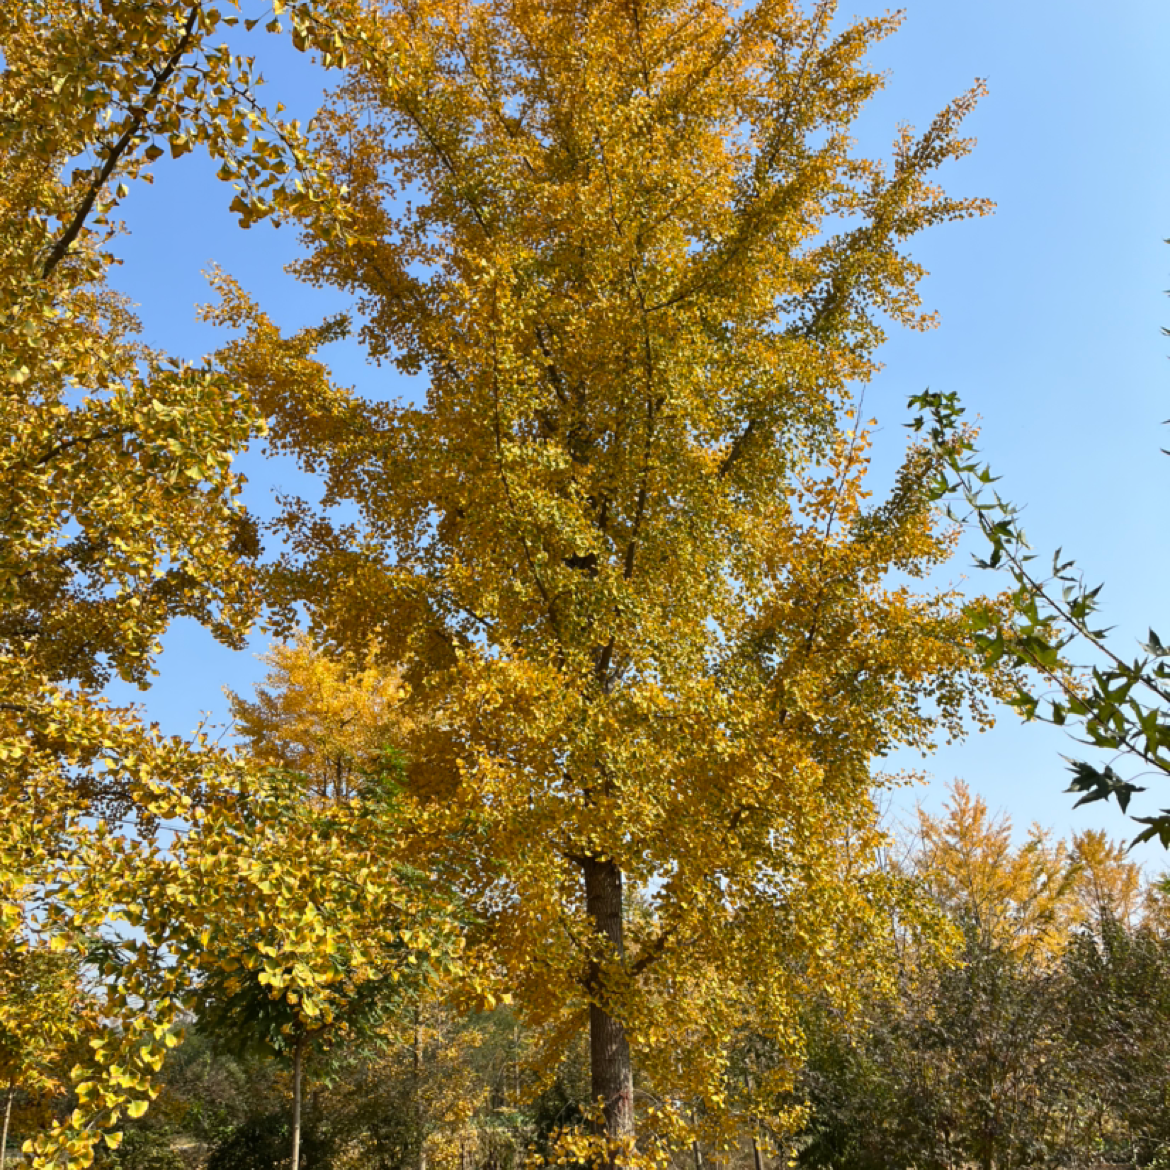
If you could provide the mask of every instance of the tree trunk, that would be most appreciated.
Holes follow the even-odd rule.
[[[305,1035],[298,1036],[294,1052],[292,1149],[291,1162],[291,1170],[299,1170],[300,1158],[303,1060]]]
[[[632,1070],[629,1047],[624,1025],[610,1014],[606,1007],[607,991],[602,982],[600,963],[593,963],[588,974],[588,988],[593,1001],[590,1006],[590,1062],[592,1099],[603,1103],[604,1132],[611,1141],[630,1140],[635,1134]],[[596,932],[608,941],[608,958],[620,960],[623,956],[623,904],[621,871],[613,861],[587,858],[583,861],[587,912]],[[614,1167],[616,1160],[611,1156],[610,1165]]]
[[[698,1140],[693,1140],[692,1146],[695,1170],[703,1170],[703,1162],[701,1148]]]
[[[15,1081],[9,1083],[6,1101],[2,1135],[0,1139],[0,1170],[4,1170],[5,1164],[10,1120],[15,1090]]]
[[[416,1000],[414,1007],[414,1021],[412,1055],[412,1103],[414,1130],[414,1140],[417,1144],[417,1170],[426,1170],[425,1136],[423,1122],[422,1081],[422,1062],[421,1009]]]
[[[754,1135],[752,1139],[754,1162],[755,1170],[765,1170],[762,1154],[759,1143],[758,1138]]]

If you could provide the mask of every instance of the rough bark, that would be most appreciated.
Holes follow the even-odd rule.
[[[602,963],[594,962],[588,973],[588,987],[592,1000],[590,1010],[590,1051],[591,1091],[593,1100],[602,1102],[605,1135],[613,1142],[632,1139],[635,1132],[632,1068],[628,1041],[623,1023],[611,1014],[606,1003],[608,996],[602,980]],[[608,944],[608,959],[621,960],[624,955],[622,873],[614,861],[587,858],[583,862],[587,913],[595,930]]]

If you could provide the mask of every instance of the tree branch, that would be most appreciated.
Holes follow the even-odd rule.
[[[148,112],[157,102],[191,44],[200,9],[198,2],[191,9],[185,22],[183,35],[164,67],[158,74],[145,100],[134,109],[129,125],[111,149],[102,168],[90,187],[68,226],[47,257],[42,268],[41,279],[47,279],[67,253],[70,247],[79,235],[98,196],[139,133]]]

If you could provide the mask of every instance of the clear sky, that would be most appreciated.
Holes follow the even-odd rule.
[[[1024,506],[1028,538],[1043,556],[1061,545],[1093,582],[1104,581],[1103,616],[1126,654],[1151,625],[1170,642],[1170,543],[1166,512],[1170,444],[1168,374],[1170,307],[1170,100],[1170,5],[1163,0],[985,0],[977,4],[909,0],[903,30],[877,48],[874,59],[890,80],[861,120],[860,145],[869,152],[886,149],[901,121],[923,127],[937,110],[981,76],[991,90],[968,123],[978,147],[942,176],[949,192],[986,196],[998,203],[995,217],[940,227],[919,240],[912,250],[932,274],[923,286],[925,304],[941,313],[941,326],[931,333],[893,335],[883,354],[885,368],[867,394],[867,410],[879,417],[878,472],[890,473],[905,441],[906,397],[924,388],[956,392],[982,425],[981,445],[1007,497]],[[336,298],[295,284],[280,269],[297,251],[293,233],[264,226],[242,233],[226,210],[231,194],[204,160],[191,156],[160,168],[154,186],[136,189],[123,208],[133,234],[116,249],[125,259],[116,282],[139,303],[147,340],[193,359],[216,347],[218,338],[194,320],[194,306],[208,296],[201,272],[215,261],[241,280],[285,327],[309,323],[342,305]],[[929,769],[935,780],[916,794],[931,808],[941,803],[945,783],[959,776],[1022,827],[1034,819],[1063,831],[1100,825],[1129,837],[1133,827],[1099,803],[1073,813],[1061,754],[1077,751],[1064,734],[1038,725],[1022,726],[1009,710],[992,730],[922,761],[903,756],[897,764]],[[224,719],[223,685],[246,693],[262,672],[254,652],[229,652],[183,622],[168,635],[157,681],[147,694],[112,687],[118,701],[135,700],[168,732],[189,733],[204,711]],[[307,119],[325,77],[271,36],[255,43],[273,96]],[[332,353],[337,378],[382,396],[417,392],[391,370],[370,368],[352,346]],[[249,507],[269,514],[272,489],[303,485],[294,469],[248,457]],[[1153,777],[1145,808],[1170,806],[1170,785]],[[883,6],[857,0],[841,5],[842,18],[885,11]],[[1170,859],[1153,845],[1140,855],[1159,868]],[[956,581],[969,572],[966,553],[953,566]]]

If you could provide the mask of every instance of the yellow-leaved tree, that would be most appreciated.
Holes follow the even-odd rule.
[[[205,148],[239,189],[233,204],[245,223],[325,197],[329,185],[313,170],[296,126],[268,116],[254,95],[252,63],[222,45],[223,26],[236,18],[207,0],[22,0],[0,6],[0,537],[0,933],[30,945],[29,921],[80,961],[123,890],[118,873],[97,882],[88,867],[103,861],[107,838],[131,824],[144,848],[163,817],[182,816],[205,781],[198,745],[163,742],[130,710],[116,710],[98,697],[111,676],[145,686],[160,636],[176,616],[195,618],[228,644],[239,644],[257,609],[255,525],[240,504],[231,459],[263,428],[251,399],[202,362],[190,364],[141,342],[131,306],[110,288],[120,210],[132,181],[145,181],[159,159]],[[138,1098],[163,1042],[134,1017],[142,1003],[116,986],[116,963],[87,971],[108,993],[98,1015],[111,1027],[104,1114],[57,1118],[40,1154],[82,1166],[122,1105]],[[26,1007],[13,985],[0,983],[0,1030],[21,1028]],[[315,25],[307,39],[328,53],[333,32]]]
[[[278,643],[262,658],[271,669],[253,701],[229,692],[235,729],[244,738],[250,758],[257,764],[299,775],[302,784],[320,800],[342,801],[379,776],[391,782],[396,768],[395,752],[406,739],[405,689],[396,675],[377,666],[377,645],[368,646],[362,661],[317,653],[305,639],[290,644]]]
[[[1021,844],[1015,841],[1010,817],[990,812],[985,801],[956,780],[940,817],[918,810],[918,841],[910,868],[934,904],[968,932],[972,941],[987,952],[998,951],[1040,967],[1059,958],[1077,927],[1101,928],[1108,919],[1129,924],[1137,918],[1144,894],[1140,867],[1128,859],[1125,846],[1095,829],[1073,835],[1070,843],[1054,839],[1051,831],[1034,824]]]
[[[139,879],[144,909],[138,923],[151,942],[190,982],[179,998],[227,1048],[251,1048],[287,1057],[293,1074],[291,1166],[299,1166],[303,1088],[313,1052],[375,1035],[411,1011],[425,984],[447,978],[458,961],[460,939],[446,908],[403,866],[394,864],[399,839],[394,818],[378,790],[323,803],[294,776],[270,774],[255,777],[234,803],[220,802],[158,862],[154,888]]]
[[[1054,841],[1051,832],[1034,825],[1023,844],[1016,844],[1009,817],[992,814],[982,798],[971,793],[966,783],[954,782],[942,817],[918,810],[918,839],[912,869],[925,888],[931,901],[970,932],[976,943],[985,949],[1001,949],[1017,958],[1037,962],[1058,957],[1079,917],[1077,869],[1072,852],[1064,841]]]
[[[801,1046],[796,1003],[811,982],[847,998],[854,964],[847,941],[877,929],[884,893],[874,874],[873,762],[901,744],[923,748],[960,730],[964,711],[995,683],[972,655],[961,598],[919,580],[947,557],[953,544],[932,503],[937,457],[912,448],[886,500],[867,502],[868,441],[855,390],[874,372],[885,322],[924,328],[907,240],[924,227],[985,212],[984,201],[947,198],[934,183],[938,167],[969,149],[957,130],[979,89],[948,105],[920,137],[900,129],[890,162],[858,156],[850,127],[881,81],[863,59],[897,17],[837,25],[833,2],[682,0],[404,0],[352,8],[346,19],[347,82],[315,120],[321,161],[349,191],[349,231],[334,240],[310,211],[302,277],[355,293],[369,355],[428,377],[425,404],[399,405],[335,388],[313,353],[337,326],[287,336],[226,276],[213,318],[244,331],[218,355],[233,384],[251,387],[277,446],[326,476],[325,506],[345,502],[359,513],[350,524],[295,501],[283,519],[290,550],[268,583],[289,621],[302,605],[321,644],[362,655],[371,637],[411,689],[404,795],[414,857],[456,889],[472,920],[468,939],[552,1047],[587,1026],[597,1132],[567,1134],[561,1155],[619,1162],[699,1137],[723,1143],[790,1084]],[[748,1022],[780,1055],[746,1086],[728,1076],[735,1038]]]
[[[89,1037],[98,1030],[97,1003],[85,990],[73,955],[55,952],[47,940],[28,937],[27,930],[6,934],[0,941],[0,980],[6,1009],[0,1021],[0,1085],[4,1094],[3,1120],[0,1126],[0,1170],[5,1170],[10,1133],[30,1131],[67,1098],[70,1072]]]
[[[398,800],[402,769],[398,746],[406,737],[400,681],[371,663],[377,646],[368,647],[365,662],[318,654],[304,641],[277,645],[264,657],[271,669],[254,702],[229,694],[237,731],[242,734],[254,780],[232,808],[222,807],[177,844],[161,875],[152,936],[167,942],[196,980],[192,1003],[201,1022],[235,1043],[288,1053],[293,1071],[292,1167],[299,1166],[301,1100],[306,1058],[315,1047],[417,1030],[421,1002],[449,983],[461,944],[450,905],[434,897],[403,851]],[[176,906],[183,928],[173,930]]]
[[[462,942],[454,915],[404,855],[399,802],[401,764],[393,749],[400,737],[400,686],[380,673],[326,660],[302,645],[274,649],[269,686],[254,705],[233,696],[235,711],[245,719],[246,749],[232,753],[207,745],[176,757],[179,776],[149,770],[156,799],[141,809],[137,833],[94,832],[71,875],[76,887],[73,905],[94,908],[84,920],[91,931],[122,922],[133,929],[121,939],[122,958],[115,970],[113,1014],[120,1026],[93,1041],[93,1064],[77,1076],[77,1127],[116,1146],[119,1115],[141,1117],[158,1089],[149,1080],[176,1041],[183,1013],[191,1013],[229,1049],[253,1049],[289,1059],[293,1076],[292,1165],[298,1165],[303,1088],[314,1051],[392,1027],[432,985],[447,982],[459,964]],[[44,1134],[32,1147],[46,1160],[54,1156],[64,1134]],[[132,1060],[145,1064],[147,1076],[132,1077]],[[475,972],[460,972],[463,982],[477,983]]]

